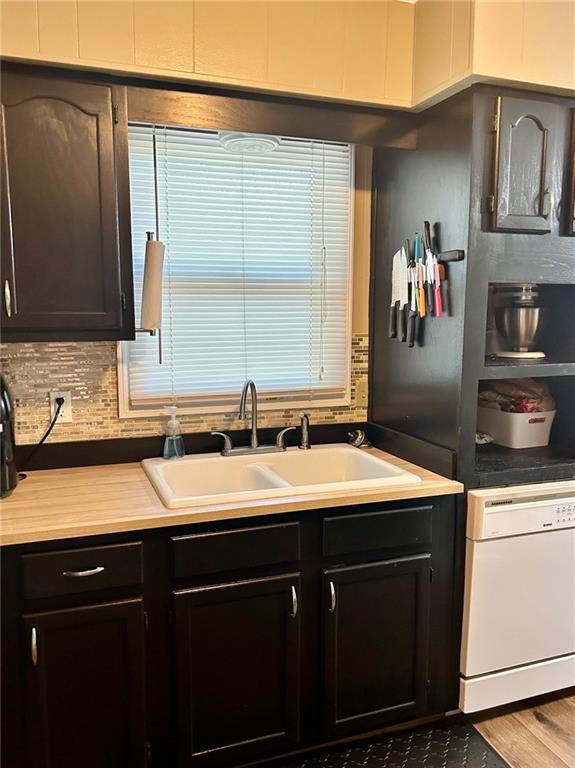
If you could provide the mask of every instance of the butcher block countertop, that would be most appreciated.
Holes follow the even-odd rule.
[[[463,493],[463,485],[371,447],[370,452],[420,477],[422,482],[416,485],[406,485],[374,490],[311,494],[229,504],[215,504],[168,510],[161,502],[139,463],[106,465],[30,472],[25,480],[21,481],[11,496],[1,501],[0,520],[0,542],[2,546],[171,526],[351,505]]]

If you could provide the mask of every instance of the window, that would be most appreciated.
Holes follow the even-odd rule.
[[[156,231],[155,183],[157,179],[159,238],[166,244],[162,320],[163,364],[158,363],[157,341],[146,335],[120,345],[119,359],[121,415],[150,415],[171,401],[180,404],[184,410],[208,412],[226,411],[236,404],[242,385],[249,378],[255,379],[264,409],[307,404],[331,405],[349,402],[351,271],[350,245],[352,212],[353,146],[343,144],[268,136],[264,147],[258,137],[243,153],[236,148],[237,135],[154,126],[130,125],[129,144],[135,291],[137,318],[142,287],[146,231]]]

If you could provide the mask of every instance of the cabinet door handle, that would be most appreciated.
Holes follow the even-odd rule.
[[[97,567],[90,569],[82,571],[66,571],[62,572],[62,576],[69,578],[79,578],[88,577],[99,574],[105,570],[105,567],[101,566],[97,566]]]
[[[330,603],[329,612],[332,613],[336,610],[336,592],[334,582],[330,580],[329,584],[330,594]]]
[[[543,192],[543,203],[545,202],[545,198],[549,198],[549,208],[547,212],[543,211],[543,218],[550,220],[552,216],[553,211],[555,207],[555,200],[554,196],[553,191],[550,187],[546,187]]]
[[[297,594],[296,587],[292,585],[291,588],[292,608],[291,613],[291,617],[294,618],[297,616],[298,610],[298,599]]]
[[[11,318],[12,314],[12,305],[11,290],[9,281],[6,278],[4,285],[4,294],[5,308],[8,318]]]
[[[36,627],[32,627],[31,632],[31,659],[33,666],[37,666],[38,660],[37,634]]]

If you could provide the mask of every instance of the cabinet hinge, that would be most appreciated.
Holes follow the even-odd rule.
[[[113,116],[113,120],[114,124],[118,124],[119,122],[119,109],[117,104],[113,104],[112,106]]]
[[[146,741],[146,764],[149,765],[151,764],[151,754],[152,756],[151,749],[151,745],[149,741]]]
[[[144,625],[144,630],[147,632],[149,628],[149,619],[147,611],[146,613],[145,611],[143,615]]]
[[[432,568],[430,568],[429,571],[429,577],[430,583],[433,582],[434,569]]]
[[[492,213],[494,213],[495,209],[495,199],[494,195],[491,195],[487,197],[486,202],[487,212]]]
[[[426,681],[426,690],[427,694],[429,694],[431,689],[431,682],[428,678]]]
[[[121,306],[123,311],[127,310],[126,309],[126,297],[125,293],[122,292],[121,295]]]
[[[499,120],[499,116],[497,112],[491,115],[491,129],[493,132],[497,132],[498,128]]]

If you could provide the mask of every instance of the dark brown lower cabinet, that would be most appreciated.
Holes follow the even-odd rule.
[[[137,768],[146,764],[144,645],[144,612],[141,598],[32,614],[24,615],[25,645],[27,649],[27,739],[32,768]]]
[[[431,557],[428,553],[416,556],[324,570],[324,723],[327,736],[337,736],[369,730],[392,720],[409,719],[424,710],[427,693]]]
[[[297,744],[299,739],[300,607],[300,573],[284,575],[177,591],[174,596],[175,608],[175,629],[176,687],[179,740],[179,765],[224,763],[234,765],[266,752],[280,752]]]
[[[0,558],[2,687],[1,768],[231,768],[262,760],[287,758],[293,750],[323,747],[334,738],[367,734],[386,725],[404,723],[424,715],[440,715],[457,707],[461,577],[457,573],[464,549],[464,520],[451,497],[307,511],[285,517],[270,516],[129,533],[3,547]]]

